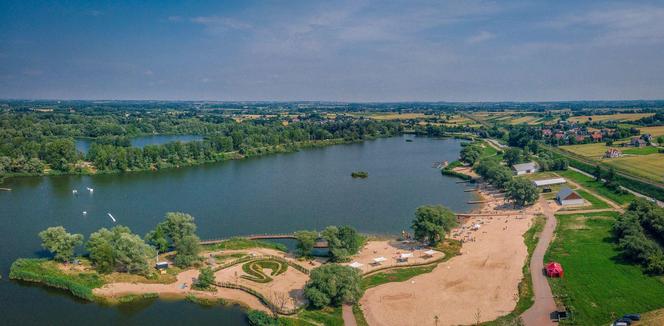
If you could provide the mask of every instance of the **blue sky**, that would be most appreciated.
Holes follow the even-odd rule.
[[[0,1],[0,98],[89,99],[402,101],[532,101],[598,99],[664,99],[664,1],[360,1],[44,1]]]

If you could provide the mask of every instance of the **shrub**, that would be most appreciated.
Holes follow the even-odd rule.
[[[361,279],[360,272],[356,269],[351,267],[334,264],[327,264],[311,270],[310,279],[306,284],[304,294],[312,306],[319,308],[330,305],[334,306],[338,306],[344,303],[355,303],[362,296]]]

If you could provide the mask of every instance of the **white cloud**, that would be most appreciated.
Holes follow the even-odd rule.
[[[658,43],[664,41],[664,8],[652,7],[633,7],[625,8],[596,10],[580,15],[571,15],[563,17],[546,24],[549,26],[561,29],[577,27],[586,28],[594,28],[598,29],[593,39],[595,43],[602,45],[613,45],[637,43]]]
[[[480,32],[468,38],[467,37],[466,43],[471,44],[475,44],[487,41],[491,39],[495,38],[495,34],[485,31],[480,31]]]
[[[193,23],[200,24],[212,29],[216,29],[220,28],[225,29],[234,29],[236,30],[251,29],[252,25],[244,22],[240,20],[228,17],[216,16],[199,16],[189,19]]]

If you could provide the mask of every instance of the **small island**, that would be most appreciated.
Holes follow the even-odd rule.
[[[356,171],[351,173],[352,178],[361,178],[363,179],[368,177],[368,172],[364,171]]]

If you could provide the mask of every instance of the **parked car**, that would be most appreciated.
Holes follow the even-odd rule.
[[[629,319],[633,321],[639,321],[641,319],[640,314],[627,314],[622,317],[622,318]]]
[[[628,318],[623,318],[625,317],[618,319],[614,322],[619,323],[625,323],[626,325],[630,325],[632,324],[632,320]]]

